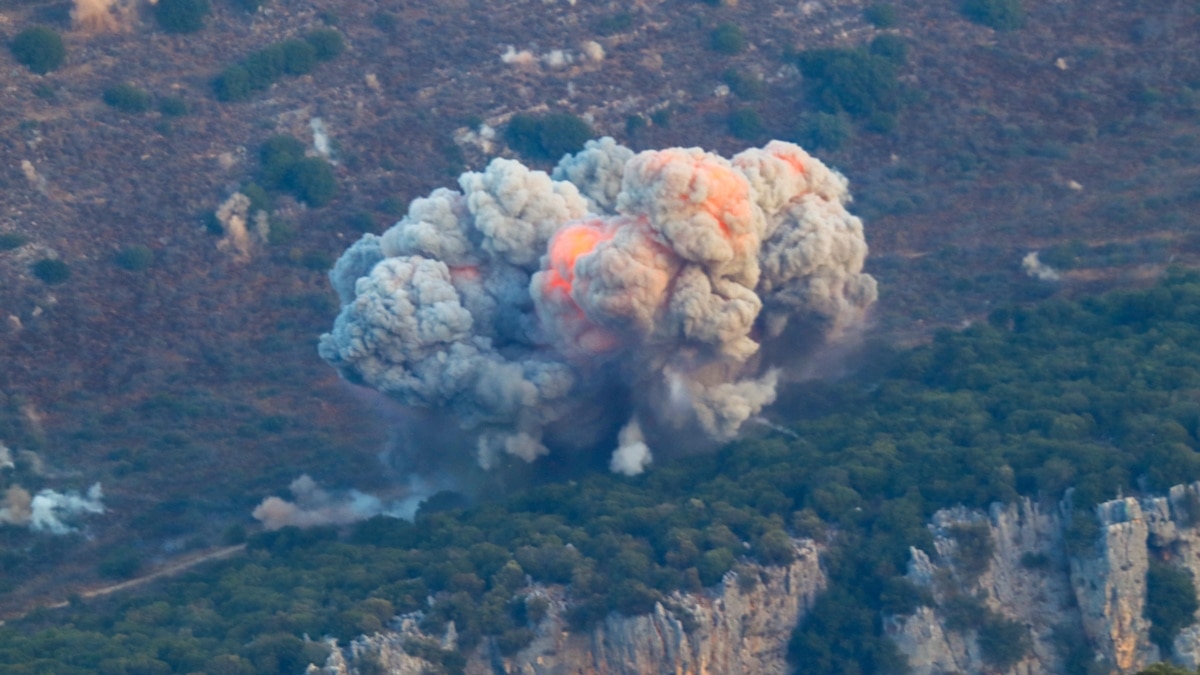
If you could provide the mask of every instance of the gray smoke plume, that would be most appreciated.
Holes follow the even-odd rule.
[[[33,496],[19,485],[12,485],[6,490],[0,511],[0,523],[26,527],[36,532],[46,532],[60,535],[74,532],[76,528],[70,525],[70,521],[84,514],[100,514],[106,512],[102,502],[102,488],[97,482],[83,495],[73,491],[61,493],[51,489],[43,489]]]
[[[419,484],[410,485],[411,493],[406,499],[388,503],[375,496],[353,490],[344,495],[335,495],[323,489],[308,475],[302,475],[289,485],[294,501],[289,501],[276,496],[268,497],[254,509],[252,516],[261,522],[267,530],[275,530],[286,526],[307,527],[322,525],[344,525],[383,515],[412,520],[421,501],[429,495]]]
[[[774,400],[779,372],[761,360],[762,341],[792,336],[789,324],[828,339],[860,322],[876,297],[875,280],[862,272],[867,251],[861,221],[847,211],[848,181],[793,144],[776,141],[726,159],[693,147],[634,153],[607,137],[562,160],[550,176],[505,158],[459,178],[459,191],[441,189],[413,202],[406,216],[380,237],[366,235],[346,251],[329,276],[343,306],[331,332],[321,337],[319,354],[351,381],[375,388],[408,405],[446,411],[475,436],[477,460],[487,469],[513,455],[529,462],[555,448],[609,438],[624,419],[653,420],[653,428],[699,426],[710,438],[727,441]],[[643,470],[652,456],[636,420],[622,430],[610,468],[631,475]]]

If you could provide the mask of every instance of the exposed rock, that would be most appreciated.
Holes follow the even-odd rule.
[[[550,610],[538,626],[534,642],[511,658],[503,658],[485,643],[471,653],[465,672],[471,675],[491,675],[497,673],[529,675],[561,675],[587,673],[610,675],[721,675],[739,673],[769,675],[789,672],[785,659],[788,641],[797,623],[825,587],[827,581],[820,566],[818,545],[808,540],[796,542],[796,560],[785,567],[742,566],[739,573],[729,572],[718,586],[700,594],[673,593],[664,603],[657,603],[652,614],[630,618],[613,613],[592,630],[579,634],[569,632],[566,620],[567,601],[562,587],[540,588],[534,591],[550,600]],[[404,646],[409,640],[430,640],[418,630],[417,621],[405,617],[394,631],[361,637],[344,650],[335,649],[322,669],[309,669],[313,674],[348,675],[360,672],[367,662],[387,673],[420,673],[432,664],[405,653]]]
[[[1072,517],[1068,499],[1054,509],[1027,499],[1007,506],[994,505],[988,513],[960,508],[937,512],[930,526],[936,543],[934,555],[913,549],[907,577],[915,584],[931,591],[937,607],[922,607],[909,616],[889,617],[885,624],[890,635],[909,660],[913,674],[1001,672],[1030,675],[1067,672],[1063,646],[1073,634],[1088,642],[1097,672],[1130,673],[1166,657],[1191,670],[1200,665],[1200,624],[1183,629],[1174,641],[1172,654],[1162,655],[1149,638],[1150,622],[1145,618],[1146,574],[1152,558],[1187,569],[1194,579],[1200,574],[1200,529],[1192,524],[1191,513],[1200,509],[1200,485],[1172,487],[1167,497],[1119,498],[1096,506],[1097,537],[1094,543],[1070,554],[1065,543],[1065,529]],[[1026,629],[1030,644],[1023,658],[1003,671],[988,663],[978,645],[977,627],[958,625],[946,615],[965,598],[974,598],[995,617],[1015,621]],[[966,572],[955,534],[972,525],[984,524],[992,546],[985,570],[974,576]]]
[[[1056,506],[1025,499],[1011,505],[995,505],[987,512],[958,508],[938,511],[929,526],[934,536],[934,551],[912,549],[907,578],[933,598],[933,606],[920,606],[910,615],[885,617],[885,629],[908,659],[913,675],[1005,673],[1013,675],[1049,675],[1087,666],[1089,673],[1132,673],[1164,657],[1149,639],[1150,622],[1145,618],[1146,574],[1152,558],[1187,570],[1196,579],[1200,574],[1200,528],[1193,524],[1193,513],[1200,515],[1200,483],[1172,488],[1167,497],[1119,498],[1095,507],[1096,540],[1067,549],[1067,527],[1074,517],[1069,498]],[[819,563],[819,548],[811,541],[796,542],[797,559],[787,567],[745,566],[702,594],[673,594],[647,615],[634,617],[611,614],[587,633],[571,633],[565,619],[570,602],[563,587],[536,587],[532,592],[549,599],[549,609],[529,647],[506,659],[487,641],[468,655],[468,675],[660,675],[781,674],[787,672],[786,649],[791,633],[827,583]],[[310,668],[311,674],[350,675],[369,671],[417,675],[433,665],[404,651],[413,640],[454,648],[453,625],[446,637],[422,635],[415,617],[399,618],[395,630],[358,639],[345,649],[335,649],[323,668]],[[1024,630],[1025,653],[998,666],[978,634],[989,624]],[[1200,623],[1181,630],[1168,657],[1189,670],[1200,666]]]

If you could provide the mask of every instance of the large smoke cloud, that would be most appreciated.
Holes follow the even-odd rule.
[[[652,457],[637,419],[655,426],[699,427],[710,439],[727,440],[774,399],[779,371],[762,362],[760,346],[766,340],[791,338],[790,324],[824,339],[858,323],[876,298],[876,282],[862,271],[867,249],[860,220],[847,211],[847,180],[793,144],[776,141],[726,159],[693,147],[635,153],[605,138],[562,160],[550,176],[508,159],[495,159],[484,171],[463,174],[457,191],[442,188],[413,202],[406,216],[381,236],[366,235],[347,250],[329,275],[343,305],[332,331],[320,338],[320,355],[350,380],[381,390],[405,404],[447,411],[475,436],[478,461],[486,469],[513,455],[529,462],[570,438],[584,446],[589,425],[598,419],[602,437],[624,426],[610,468],[628,474],[639,473]]]

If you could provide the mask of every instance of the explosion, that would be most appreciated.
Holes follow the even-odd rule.
[[[793,144],[776,141],[727,159],[694,147],[636,153],[606,137],[563,159],[550,176],[508,159],[496,159],[483,171],[461,175],[458,192],[443,188],[413,202],[406,216],[381,236],[367,234],[344,253],[329,275],[343,306],[331,332],[320,337],[319,354],[349,380],[378,389],[405,404],[444,411],[474,436],[478,463],[488,469],[511,455],[530,462],[554,448],[617,441],[610,468],[630,475],[642,472],[652,456],[642,430],[699,427],[710,439],[726,441],[774,400],[779,371],[761,358],[763,341],[828,340],[860,322],[877,295],[874,279],[862,271],[867,251],[861,221],[847,211],[847,180]]]

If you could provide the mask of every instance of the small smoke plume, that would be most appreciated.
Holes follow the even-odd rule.
[[[408,215],[381,236],[366,235],[346,251],[329,275],[343,306],[331,332],[321,337],[319,354],[351,381],[378,389],[406,405],[443,411],[474,436],[477,461],[487,469],[513,456],[529,462],[558,449],[595,447],[619,436],[610,468],[631,475],[644,470],[651,453],[641,429],[698,428],[713,440],[728,440],[773,401],[780,371],[767,362],[761,347],[768,341],[818,345],[860,323],[876,296],[875,280],[862,272],[867,250],[861,221],[847,211],[848,181],[797,146],[777,141],[727,159],[697,148],[635,152],[603,138],[564,158],[550,176],[503,158],[459,178],[459,190],[440,189],[411,203]]]
[[[310,122],[310,126],[313,136],[313,146],[316,153],[327,159],[331,157],[331,146],[327,128],[321,118],[315,117]]]
[[[618,436],[618,448],[613,454],[610,461],[610,471],[630,476],[641,474],[652,461],[652,456],[650,450],[645,441],[638,422],[634,419],[622,428]]]
[[[19,485],[14,485],[6,488],[3,505],[0,509],[0,523],[21,526],[28,526],[31,521],[32,515],[31,503],[32,499],[30,493]]]
[[[115,32],[122,29],[129,13],[129,8],[122,6],[119,0],[75,0],[71,15],[72,23],[77,29],[89,32]]]
[[[73,491],[61,493],[51,489],[43,489],[33,496],[21,486],[13,485],[6,490],[3,505],[0,509],[0,523],[27,527],[36,532],[46,532],[59,535],[75,532],[75,528],[68,523],[83,514],[100,514],[106,512],[102,502],[102,491],[100,483],[96,483],[83,495]]]
[[[323,525],[343,525],[365,520],[378,515],[383,515],[411,520],[428,491],[418,484],[411,485],[411,493],[406,499],[386,504],[377,497],[353,490],[344,495],[335,495],[323,489],[308,475],[302,475],[290,484],[289,489],[293,496],[293,502],[274,496],[268,497],[254,509],[252,516],[271,531],[287,526],[308,527]]]
[[[1058,271],[1040,261],[1038,252],[1034,251],[1026,255],[1022,260],[1022,269],[1026,275],[1032,278],[1043,281],[1057,281],[1061,278]]]
[[[236,192],[218,207],[215,216],[225,232],[224,237],[216,243],[219,250],[232,252],[236,261],[245,262],[250,259],[251,251],[251,243],[247,227],[248,211],[251,204],[250,199],[239,192]]]

